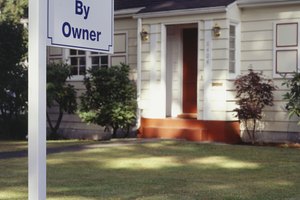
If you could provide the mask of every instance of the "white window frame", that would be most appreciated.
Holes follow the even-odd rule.
[[[92,61],[93,57],[97,57],[99,60],[99,65],[96,67],[108,67],[111,66],[110,60],[109,57],[111,57],[107,54],[100,53],[94,54],[91,52],[90,51],[89,57],[90,61],[90,65],[89,65],[88,69],[92,69],[93,68],[93,64]],[[106,62],[105,66],[104,65],[101,61],[103,59],[100,57],[107,57],[107,64]]]
[[[84,52],[84,54],[78,54],[78,53],[75,55],[71,55],[69,54],[68,61],[70,63],[67,63],[71,65],[71,58],[75,58],[77,59],[84,58],[85,60],[85,74],[87,69],[86,67],[87,65],[87,53],[86,51],[82,51]],[[80,62],[79,65],[75,66],[77,67],[78,74],[74,75],[71,76],[74,77],[72,76],[76,77],[83,77],[84,75],[79,74],[80,72]],[[78,52],[83,50],[74,50],[74,51]],[[69,49],[69,52],[70,54],[70,51],[73,49]]]
[[[241,33],[240,22],[235,21],[231,21],[229,24],[228,31],[228,78],[231,79],[236,79],[239,74],[240,76],[240,70],[241,46]],[[232,73],[229,71],[230,65],[230,27],[233,26],[235,27],[235,71],[236,72]]]
[[[292,76],[292,72],[280,73],[277,72],[278,53],[283,52],[288,52],[288,51],[297,53],[296,54],[296,71],[300,72],[300,21],[296,20],[289,20],[285,21],[278,21],[273,23],[273,78],[283,78],[290,77]],[[297,40],[294,45],[289,45],[283,46],[285,45],[278,46],[277,43],[278,43],[277,38],[277,31],[278,25],[288,25],[291,24],[297,24],[297,32],[296,37],[297,35]]]
[[[115,57],[121,57],[119,56],[125,57],[125,64],[128,64],[128,53],[129,55],[128,48],[128,32],[126,31],[115,31],[114,35],[118,35],[123,34],[125,35],[125,47],[126,51],[124,52],[117,52],[113,54],[99,54],[103,56],[107,55],[108,57],[108,67],[110,67],[112,63],[112,58]],[[92,68],[92,58],[93,56],[97,56],[97,54],[93,54],[89,51],[86,51],[85,55],[86,59],[86,70],[88,70]],[[64,60],[66,60],[69,65],[70,63],[70,49],[65,49],[63,50],[64,54]],[[72,77],[67,80],[74,81],[81,81],[85,78],[84,77],[83,75],[73,75]]]

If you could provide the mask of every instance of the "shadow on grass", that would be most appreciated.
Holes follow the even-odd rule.
[[[93,149],[83,152],[78,152],[70,156],[59,156],[69,158],[60,160],[54,155],[49,158],[48,171],[49,188],[48,192],[50,199],[61,199],[62,196],[67,197],[75,196],[79,199],[118,199],[220,199],[285,199],[299,197],[297,189],[300,185],[299,167],[299,150],[293,150],[223,145],[203,145],[172,142],[167,143],[160,143],[100,149]],[[58,178],[64,176],[64,180]]]
[[[154,143],[122,146],[115,146],[104,148],[92,148],[76,152],[65,152],[49,155],[47,161],[47,185],[48,199],[53,200],[79,200],[84,199],[97,200],[120,199],[124,200],[139,199],[163,200],[190,199],[217,200],[252,199],[259,200],[300,199],[298,189],[300,185],[299,165],[300,161],[299,149],[287,149],[268,147],[235,146],[227,145],[198,144],[185,142],[158,142]],[[11,164],[10,169],[5,168],[5,163],[1,160],[0,191],[6,191],[8,195],[14,192],[19,195],[16,199],[27,199],[26,193],[24,198],[20,198],[20,192],[14,190],[15,186],[22,187],[25,192],[27,185],[23,177],[27,180],[26,168],[26,159],[10,159]],[[4,193],[0,192],[0,199]]]

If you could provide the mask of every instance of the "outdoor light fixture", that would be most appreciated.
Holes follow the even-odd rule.
[[[216,37],[220,37],[221,33],[221,28],[218,24],[214,24],[216,25],[212,28],[213,35]]]
[[[140,33],[142,41],[148,41],[149,39],[149,33],[143,29]]]

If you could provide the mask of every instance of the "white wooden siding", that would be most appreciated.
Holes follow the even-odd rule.
[[[274,106],[265,109],[263,120],[263,131],[275,131],[287,132],[285,131],[295,132],[299,131],[299,126],[296,125],[297,119],[288,119],[287,114],[284,108],[286,103],[282,100],[283,94],[287,92],[286,88],[281,86],[283,79],[273,79],[273,24],[283,21],[290,20],[300,20],[300,6],[294,6],[289,6],[254,8],[244,8],[242,11],[242,21],[241,32],[242,36],[241,47],[241,68],[243,73],[246,73],[249,68],[259,72],[263,71],[263,73],[266,77],[274,80],[275,84],[278,88],[274,95]]]

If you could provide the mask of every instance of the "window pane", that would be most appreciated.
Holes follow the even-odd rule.
[[[230,48],[235,48],[235,38],[230,38]]]
[[[114,53],[122,53],[126,52],[126,34],[115,34],[114,41]]]
[[[108,56],[101,56],[101,64],[108,64]]]
[[[77,53],[77,51],[72,49],[70,51],[70,55],[76,55]]]
[[[230,74],[231,73],[235,73],[235,62],[230,62],[229,69]]]
[[[230,31],[229,29],[230,34],[229,43],[229,73],[236,73],[236,27],[234,25],[230,25]]]
[[[235,26],[231,25],[230,26],[230,36],[235,36]]]
[[[80,60],[80,64],[81,66],[86,64],[86,60],[85,57],[81,57],[79,58]]]
[[[85,67],[81,67],[79,68],[80,72],[79,70],[79,75],[85,75],[85,69],[86,71]]]
[[[76,64],[77,66],[77,58],[71,58],[71,65],[75,66]]]
[[[85,55],[85,51],[79,50],[78,53],[78,55]]]
[[[231,50],[230,53],[230,61],[234,61],[235,59],[235,50]]]
[[[276,44],[277,47],[284,47],[293,46],[297,47],[298,45],[298,23],[280,23],[282,24],[277,24]]]
[[[78,67],[72,67],[71,70],[71,74],[74,75],[78,75],[77,68]]]
[[[85,51],[80,50],[76,50],[72,49],[70,51],[70,63],[72,67],[71,70],[71,74],[74,75],[85,75],[86,73],[86,62]]]
[[[276,72],[279,73],[292,73],[296,71],[297,71],[298,61],[298,51],[296,50],[277,50],[276,53]]]
[[[99,57],[98,56],[94,56],[93,58],[92,56],[92,65],[99,65]]]
[[[115,56],[111,57],[111,64],[112,66],[119,65],[121,64],[119,63],[126,63],[126,57],[124,56]]]

